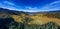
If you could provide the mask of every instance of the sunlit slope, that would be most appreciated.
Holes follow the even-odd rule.
[[[13,19],[14,18],[15,21],[21,23],[23,23],[24,19],[29,16],[26,16],[28,15],[21,13],[23,14],[17,15],[11,15]]]
[[[32,21],[28,22],[28,24],[33,24],[42,25],[50,22],[54,22],[58,24],[59,26],[60,24],[60,19],[56,18],[50,16],[50,17],[43,15],[45,14],[40,14],[32,15],[34,14],[30,15],[20,14],[22,15],[12,15],[12,19],[13,17],[16,22],[20,22],[23,23],[24,19],[27,17],[33,19]]]
[[[8,18],[10,17],[14,19],[14,21],[21,23],[23,23],[24,19],[26,19],[26,17],[29,18],[34,19],[31,21],[27,23],[29,24],[33,24],[42,25],[50,22],[54,22],[58,24],[60,27],[60,19],[56,18],[50,16],[50,17],[43,15],[45,14],[40,14],[32,15],[34,14],[30,15],[28,15],[21,13],[23,14],[17,15],[10,15],[4,14],[0,14],[0,18],[5,18],[3,19]]]
[[[35,17],[34,15],[28,16],[34,20],[32,21],[30,21],[29,24],[36,24],[41,25],[51,22],[56,22],[59,26],[60,24],[60,19],[52,17],[48,17],[43,15],[44,14],[39,14],[41,15],[36,15]]]

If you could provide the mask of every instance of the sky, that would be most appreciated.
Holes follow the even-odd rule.
[[[5,8],[6,9],[19,11],[32,12],[36,12],[47,11],[51,11],[60,10],[60,0],[0,0],[0,8]]]

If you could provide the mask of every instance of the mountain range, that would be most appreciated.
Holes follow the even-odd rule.
[[[43,25],[47,24],[48,25],[47,23],[51,22],[55,22],[59,27],[60,25],[60,10],[52,11],[39,12],[30,12],[18,11],[11,10],[2,8],[0,8],[0,25],[1,23],[0,28],[1,29],[7,28],[5,29],[10,28],[6,25],[8,25],[12,22],[25,24],[34,25]]]

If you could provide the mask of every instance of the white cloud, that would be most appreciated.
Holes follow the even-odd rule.
[[[60,10],[60,1],[55,1],[51,3],[44,6],[40,9],[36,8],[38,7],[31,8],[33,7],[25,7],[30,10],[27,11],[32,12],[37,12],[41,11],[39,12],[44,11],[49,11]]]
[[[60,10],[60,1],[55,1],[51,3],[46,5],[42,8],[40,9],[42,10],[46,10],[51,11],[56,10]]]
[[[60,1],[56,1],[51,3],[48,5],[53,5],[59,3],[60,3]]]
[[[3,1],[3,3],[10,5],[16,5],[14,3],[7,1]]]
[[[3,8],[13,10],[18,10],[15,6],[14,8],[15,5],[13,3],[6,1],[2,2],[0,2],[0,7]],[[8,5],[7,6],[7,4],[8,4]]]
[[[44,6],[43,8],[39,9],[37,7],[33,7],[27,6],[25,10],[21,9],[19,9],[16,7],[14,6],[17,6],[13,3],[8,1],[4,1],[0,3],[0,7],[5,8],[12,10],[20,11],[31,12],[36,12],[45,11],[49,11],[60,10],[60,1],[56,1],[51,3]],[[7,5],[6,6],[6,4],[7,4]]]
[[[38,12],[38,10],[32,10],[33,8],[32,9],[29,8],[29,9],[18,9],[18,8],[9,5],[6,5],[6,4],[0,3],[0,7],[9,9],[9,10],[24,11],[24,12]],[[30,9],[30,10],[29,9]]]
[[[35,10],[39,8],[35,7],[26,6],[26,9],[33,10]]]
[[[18,10],[18,9],[14,3],[7,1],[2,1],[4,2],[0,2],[0,7],[11,10]]]

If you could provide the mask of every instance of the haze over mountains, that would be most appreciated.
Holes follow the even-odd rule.
[[[32,25],[43,25],[44,27],[45,24],[49,25],[50,24],[51,25],[51,23],[57,25],[56,28],[57,27],[60,26],[60,10],[55,11],[51,11],[39,12],[28,12],[18,11],[10,10],[2,8],[0,8],[0,25],[1,23],[0,29],[9,28],[10,28],[9,25],[9,24],[14,22],[14,24],[17,23],[17,24],[20,23],[24,24],[22,26],[25,24]],[[54,26],[53,29],[54,28],[55,28]],[[7,27],[7,25],[8,25],[8,26]],[[12,24],[12,26],[13,26],[13,25]],[[52,25],[53,26],[55,25]],[[2,27],[1,28],[1,26],[2,26]],[[25,26],[24,25],[24,27],[25,27]],[[47,27],[46,26],[46,28],[47,28]],[[32,29],[33,29],[33,28],[32,27]]]

